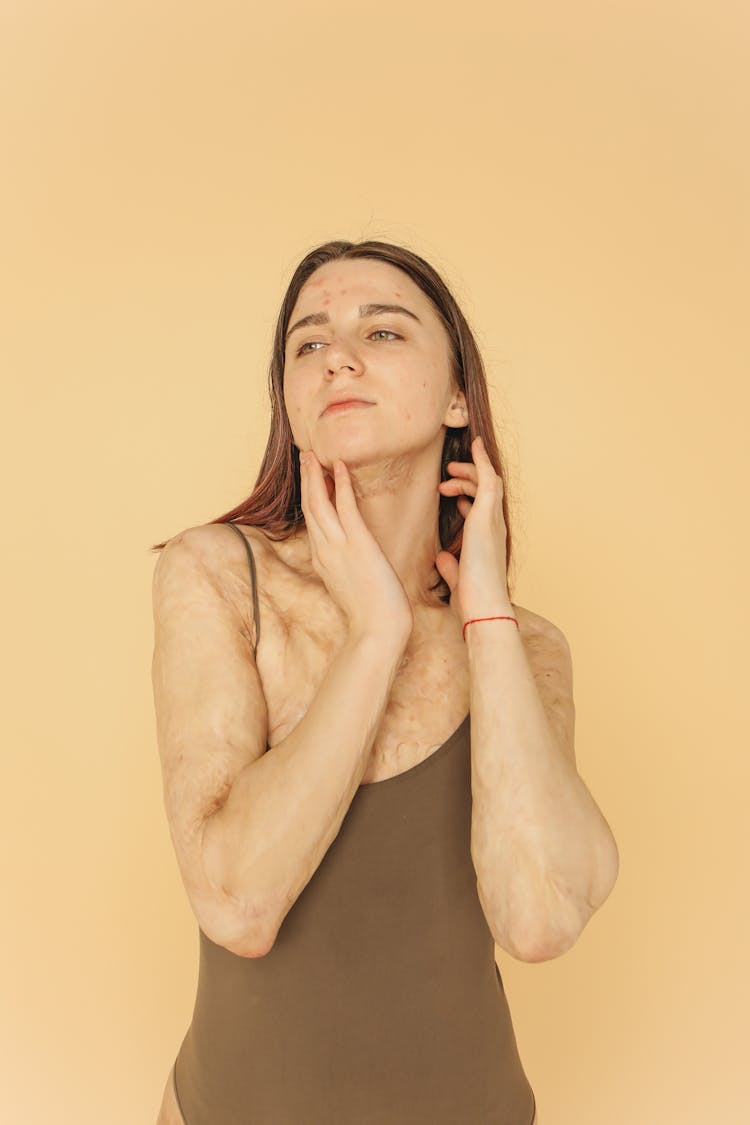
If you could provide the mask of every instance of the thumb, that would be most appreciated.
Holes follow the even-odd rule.
[[[441,576],[447,584],[452,596],[458,580],[459,566],[458,562],[452,553],[445,551],[439,551],[436,557],[435,564],[436,568]]]

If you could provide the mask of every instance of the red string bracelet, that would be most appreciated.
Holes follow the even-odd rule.
[[[512,616],[507,616],[479,618],[469,620],[463,625],[462,636],[465,642],[465,630],[468,624],[479,621],[494,620],[509,620],[514,621],[520,632],[520,627],[516,618]]]

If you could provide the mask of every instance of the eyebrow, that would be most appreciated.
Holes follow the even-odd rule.
[[[403,306],[390,304],[371,303],[359,305],[359,317],[364,318],[389,313],[401,314],[409,317],[421,324],[419,317]],[[309,314],[297,321],[288,331],[285,338],[286,343],[292,334],[299,329],[311,325],[318,325],[331,322],[327,312],[318,312]]]

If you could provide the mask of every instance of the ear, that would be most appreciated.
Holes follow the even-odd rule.
[[[453,395],[449,406],[444,417],[444,425],[453,428],[460,428],[468,426],[469,422],[468,411],[464,393],[461,389],[456,388]]]

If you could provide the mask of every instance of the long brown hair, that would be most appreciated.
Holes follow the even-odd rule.
[[[252,493],[237,506],[208,523],[232,522],[261,528],[274,541],[287,539],[304,520],[301,505],[299,451],[295,445],[284,401],[285,336],[300,290],[314,271],[331,261],[364,258],[384,261],[404,271],[431,301],[450,339],[450,369],[455,383],[464,392],[468,413],[467,427],[447,427],[443,445],[440,480],[451,479],[445,467],[449,461],[471,461],[471,441],[481,434],[488,457],[503,483],[502,507],[506,526],[506,570],[509,594],[512,598],[510,575],[512,552],[507,472],[494,432],[484,365],[472,331],[451,292],[435,269],[422,257],[404,246],[373,240],[356,242],[336,240],[324,243],[308,253],[298,265],[285,294],[276,325],[269,375],[271,422],[266,449]],[[460,559],[463,521],[454,497],[439,497],[439,536],[442,549]],[[447,604],[451,593],[441,577],[430,590],[439,590],[439,598]],[[154,551],[163,549],[169,539],[150,547]]]

